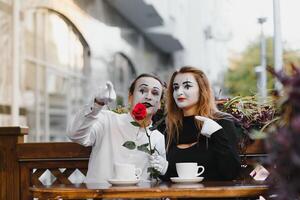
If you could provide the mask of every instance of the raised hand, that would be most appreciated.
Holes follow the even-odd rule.
[[[116,94],[113,85],[110,81],[107,81],[105,86],[100,87],[95,95],[95,101],[100,105],[104,105],[109,103],[110,102],[115,100],[116,98]]]
[[[211,119],[206,117],[200,116],[195,116],[196,119],[202,121],[203,121],[203,125],[201,130],[201,134],[207,137],[209,137],[215,132],[223,128],[218,124],[218,123]]]

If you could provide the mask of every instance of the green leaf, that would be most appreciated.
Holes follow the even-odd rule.
[[[136,148],[136,144],[132,141],[127,141],[121,146],[123,146],[131,150],[132,150]]]
[[[137,146],[137,149],[140,151],[142,151],[146,153],[150,154],[150,152],[148,148],[147,148],[149,144],[150,143],[147,143]]]
[[[155,146],[154,149],[151,150],[151,154],[155,154],[153,153],[157,152],[159,156],[160,154],[160,153]]]
[[[153,131],[158,128],[156,126],[152,126],[150,127],[149,128],[150,131]]]
[[[146,144],[139,145],[138,147],[148,147],[149,143],[144,143]]]
[[[133,122],[130,122],[133,126],[140,127],[140,124],[135,121],[131,121]]]
[[[252,130],[250,135],[249,135],[251,139],[256,140],[260,139],[264,139],[267,138],[267,134],[264,132],[256,130]]]
[[[153,167],[148,167],[147,170],[148,173],[150,173],[150,177],[153,178],[157,179],[159,176],[160,175],[161,175],[159,171]]]

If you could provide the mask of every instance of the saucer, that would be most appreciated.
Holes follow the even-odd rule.
[[[199,183],[175,183],[177,184],[173,184],[172,183],[171,188],[180,188],[184,189],[188,188],[187,189],[195,188],[199,189],[197,188],[203,188],[204,186],[203,184]]]
[[[205,178],[203,177],[187,178],[176,177],[172,177],[170,178],[172,182],[177,183],[196,183],[200,182]]]
[[[113,179],[108,179],[108,182],[113,185],[120,185],[118,186],[123,185],[133,185],[137,184],[140,180],[140,179],[129,180]]]

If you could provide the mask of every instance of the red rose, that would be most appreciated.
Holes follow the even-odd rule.
[[[141,103],[137,103],[132,111],[132,114],[135,120],[139,121],[145,119],[145,118],[147,114],[146,107],[145,105]]]

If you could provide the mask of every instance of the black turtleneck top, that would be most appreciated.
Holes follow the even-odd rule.
[[[222,126],[222,129],[215,132],[209,138],[197,133],[201,132],[196,128],[194,116],[183,117],[183,129],[180,131],[178,142],[176,137],[167,151],[167,159],[169,163],[168,169],[165,175],[161,177],[164,180],[168,180],[172,177],[177,177],[176,167],[176,163],[181,162],[196,162],[200,165],[204,166],[205,170],[203,174],[204,180],[232,180],[236,178],[240,170],[240,161],[236,146],[237,144],[236,131],[234,123],[229,120],[225,119],[216,120],[216,122]],[[188,148],[182,149],[177,147],[178,144],[190,144],[196,142],[196,144]]]

